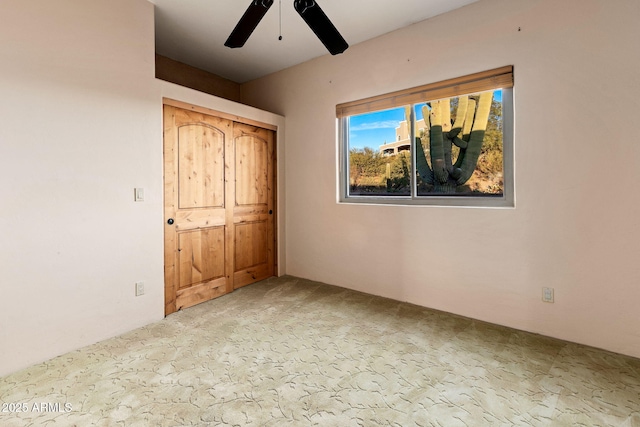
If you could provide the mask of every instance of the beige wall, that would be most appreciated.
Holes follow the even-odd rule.
[[[1,186],[0,290],[4,304],[0,314],[0,375],[163,318],[162,214],[162,143],[161,98],[165,96],[279,126],[280,272],[298,275],[557,337],[640,356],[639,278],[640,202],[633,188],[640,182],[640,145],[633,140],[634,112],[640,108],[639,57],[626,46],[640,35],[635,19],[640,13],[640,2],[619,0],[614,8],[605,0],[484,0],[465,8],[351,48],[341,57],[324,57],[242,87],[246,100],[288,117],[278,116],[154,79],[153,7],[145,0],[4,0],[0,30],[0,178]],[[516,66],[516,209],[473,209],[337,205],[335,104],[508,64]],[[541,286],[555,287],[556,304],[540,303]],[[133,187],[145,187],[145,203],[133,203]],[[134,282],[145,281],[146,296],[134,297]],[[433,57],[417,56],[417,52],[431,52]]]
[[[163,318],[163,276],[162,103],[163,96],[283,127],[283,117],[167,83],[154,78],[153,5],[145,0],[3,0],[0,30],[0,207],[1,232],[0,243],[0,375]],[[133,198],[135,186],[145,188],[145,201],[136,203]],[[146,295],[134,297],[134,283],[144,280]],[[277,142],[283,147],[282,131]]]
[[[640,40],[640,2],[633,0],[589,0],[484,0],[351,48],[339,57],[326,56],[242,86],[245,102],[287,116],[287,273],[463,315],[640,357],[640,226],[640,199],[635,192],[640,180],[640,149],[633,128],[640,105],[640,55],[635,54],[634,41]],[[515,155],[516,209],[368,206],[337,203],[335,104],[512,64],[515,68]],[[541,303],[541,287],[555,287],[555,304]]]

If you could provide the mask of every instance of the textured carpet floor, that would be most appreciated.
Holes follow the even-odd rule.
[[[326,285],[285,276],[249,286],[228,295],[175,314],[155,324],[67,354],[0,379],[1,426],[426,426],[640,426],[640,364],[639,360]]]

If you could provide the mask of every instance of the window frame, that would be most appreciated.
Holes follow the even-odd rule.
[[[513,65],[499,68],[391,93],[336,105],[337,128],[338,132],[338,203],[405,205],[510,208],[515,207],[514,168],[514,144]],[[502,88],[503,136],[503,180],[504,184],[502,196],[438,195],[417,195],[416,174],[415,127],[415,116],[414,105],[423,102],[485,91]],[[411,195],[374,196],[362,195],[349,195],[349,117],[399,107],[411,104],[411,124],[410,128],[412,181],[411,182]]]

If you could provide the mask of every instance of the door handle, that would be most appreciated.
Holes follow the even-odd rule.
[[[169,218],[167,222],[169,225],[173,225],[174,224],[174,220],[173,218]]]
[[[273,214],[273,210],[269,210],[268,214],[269,212],[269,215],[271,215]]]

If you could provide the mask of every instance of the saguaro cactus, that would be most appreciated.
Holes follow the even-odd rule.
[[[451,100],[447,99],[431,102],[430,107],[424,106],[422,110],[426,127],[424,138],[416,138],[417,171],[425,182],[434,186],[434,191],[444,193],[454,193],[457,187],[466,183],[474,172],[482,147],[493,100],[493,91],[481,92],[479,97],[462,96],[458,98],[455,122],[451,122]],[[460,148],[459,153],[454,163],[452,152],[453,144]],[[431,166],[427,160],[426,148],[427,138],[428,143]]]

